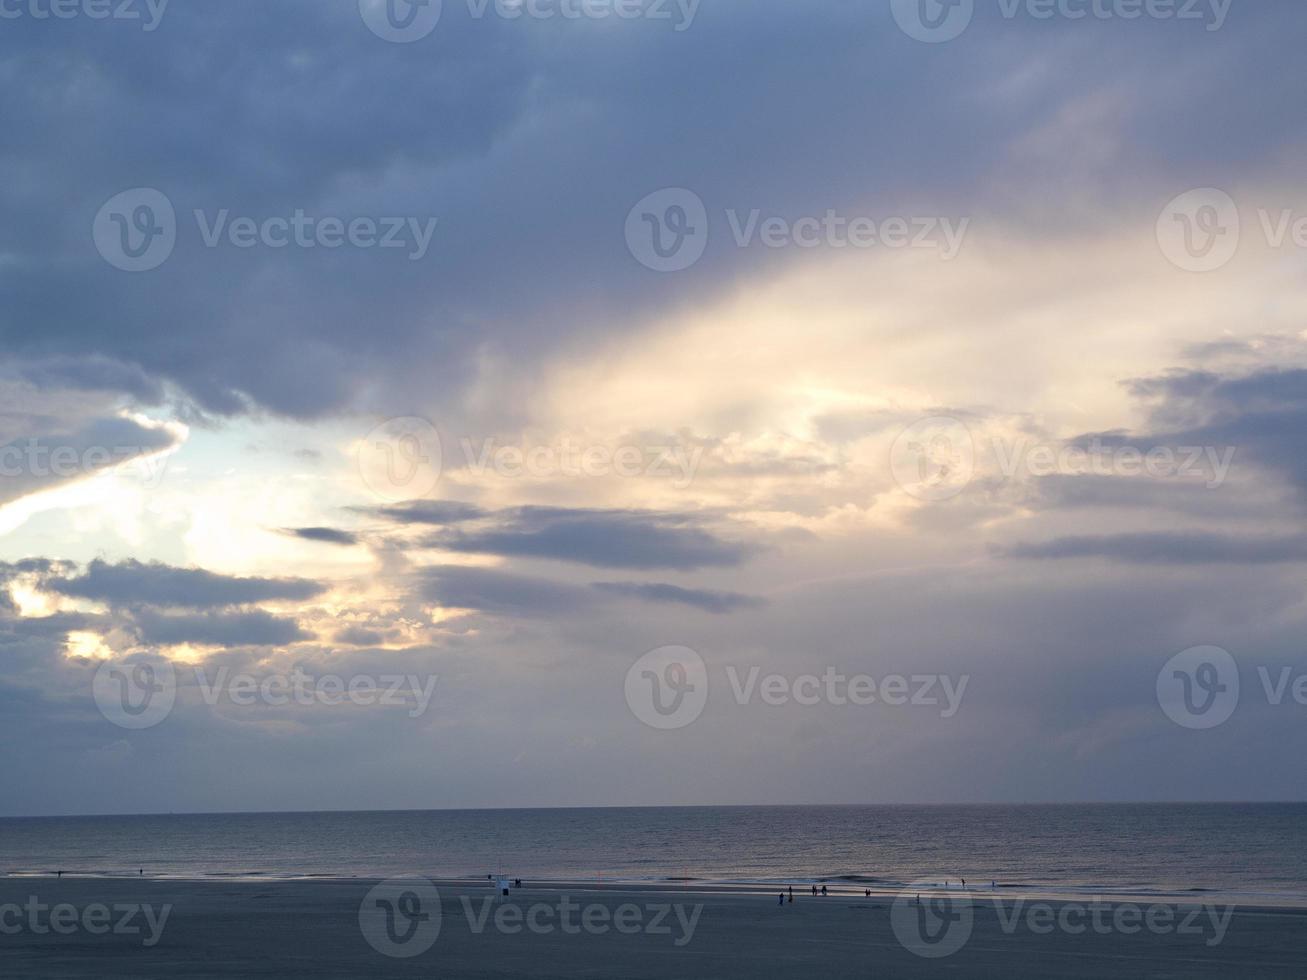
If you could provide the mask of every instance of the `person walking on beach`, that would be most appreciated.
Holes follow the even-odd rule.
[[[827,895],[827,886],[823,884],[821,887],[821,895],[826,898]]]
[[[814,897],[818,894],[817,886],[814,883],[811,890]]]
[[[794,900],[793,891],[793,887],[789,885],[788,890],[788,902],[792,904]]]
[[[785,902],[785,894],[781,892],[778,896],[778,905],[784,906]]]

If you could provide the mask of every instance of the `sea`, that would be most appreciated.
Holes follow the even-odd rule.
[[[483,879],[489,874],[552,881],[759,885],[827,883],[884,890],[923,882],[968,879],[974,886],[1069,894],[1219,894],[1245,900],[1307,901],[1307,804],[1098,804],[1086,805],[782,806],[400,811],[12,818],[0,819],[0,874],[27,875],[145,876],[160,878],[382,878],[414,874],[437,879]]]

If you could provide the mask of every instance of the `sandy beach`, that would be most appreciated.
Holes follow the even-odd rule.
[[[778,905],[777,896],[743,889],[528,883],[502,899],[488,883],[413,880],[386,884],[360,880],[230,881],[0,877],[0,962],[6,978],[386,977],[749,978],[785,975],[844,977],[1180,977],[1290,978],[1307,973],[1307,912],[1295,908],[1234,907],[1212,899],[1177,906],[1141,897],[1107,903],[1049,900],[1019,896],[923,896],[924,909],[890,895],[834,894],[824,898],[796,889],[795,902]],[[913,951],[913,931],[924,924],[926,932]]]

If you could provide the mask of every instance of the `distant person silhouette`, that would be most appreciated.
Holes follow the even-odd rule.
[[[781,892],[778,896],[778,905],[785,905],[785,894]]]
[[[821,887],[821,894],[823,897],[827,896],[827,887],[823,884]]]
[[[817,886],[814,883],[811,890],[814,897],[818,894]]]
[[[790,901],[793,902],[794,900],[794,886],[790,884]]]

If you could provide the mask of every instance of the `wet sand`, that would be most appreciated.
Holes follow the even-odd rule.
[[[796,889],[794,904],[777,905],[777,896],[742,889],[532,884],[502,899],[484,882],[436,882],[438,900],[410,883],[374,892],[372,880],[208,881],[0,877],[0,976],[21,978],[399,977],[534,978],[758,978],[789,975],[837,978],[950,976],[987,978],[1194,977],[1286,978],[1307,976],[1307,911],[1291,908],[1228,907],[1211,897],[1211,907],[1158,905],[1146,899],[1096,905],[1005,896],[997,907],[990,892],[927,907],[944,918],[923,920],[915,907],[893,909],[893,896],[840,893],[822,899]],[[923,953],[951,953],[933,960],[906,949],[899,934],[949,921],[918,944]]]

